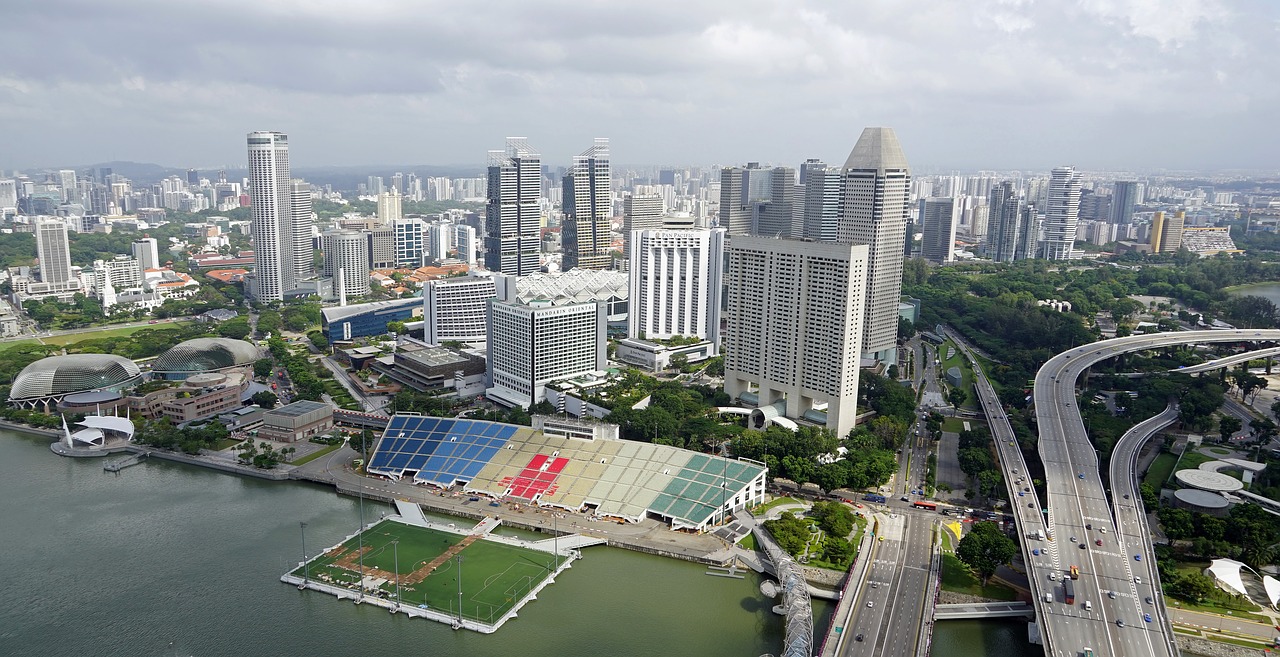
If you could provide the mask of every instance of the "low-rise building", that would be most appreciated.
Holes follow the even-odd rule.
[[[267,411],[263,416],[262,424],[258,430],[258,436],[263,439],[281,442],[295,442],[326,432],[334,426],[333,417],[333,407],[324,403],[304,400],[291,403],[285,406]]]
[[[436,390],[442,388],[454,388],[460,390],[466,387],[468,382],[479,383],[483,382],[486,369],[485,359],[475,355],[442,347],[429,347],[412,349],[402,346],[394,355],[389,365],[382,358],[372,364],[372,369],[385,374],[392,379],[420,391]]]
[[[215,416],[239,409],[243,406],[243,399],[252,381],[251,371],[247,368],[217,372],[205,372],[191,375],[180,382],[156,379],[138,387],[127,399],[131,414],[153,419],[164,417],[177,424]]]

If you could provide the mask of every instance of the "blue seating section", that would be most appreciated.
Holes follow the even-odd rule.
[[[397,478],[403,477],[406,472],[414,472],[414,481],[446,487],[461,481],[470,481],[508,441],[520,427],[486,421],[399,415],[392,418],[370,459],[368,471]]]

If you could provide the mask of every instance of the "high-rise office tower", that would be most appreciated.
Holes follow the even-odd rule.
[[[1039,251],[1040,233],[1040,222],[1037,205],[1029,203],[1022,206],[1017,242],[1015,247],[1014,260],[1023,260],[1037,257]]]
[[[1149,241],[1152,253],[1175,253],[1180,250],[1185,220],[1185,212],[1179,211],[1171,216],[1162,211],[1154,213]]]
[[[865,128],[842,169],[842,197],[838,241],[869,246],[866,292],[863,325],[863,356],[892,364],[896,361],[896,345],[904,247],[908,221],[911,174],[907,161],[894,131],[890,128]]]
[[[783,415],[798,419],[825,402],[826,426],[843,437],[855,426],[863,314],[869,265],[869,246],[838,242],[820,242],[735,235],[728,246],[727,301],[728,329],[726,335],[725,390],[735,401],[744,393],[755,392],[760,410],[783,404]]]
[[[674,336],[698,337],[718,344],[720,320],[725,232],[722,228],[709,229],[661,230],[642,230],[632,236],[630,255],[628,333],[630,338],[668,339]]]
[[[795,203],[794,192],[796,185],[796,170],[788,167],[774,167],[768,170],[769,193],[767,201],[752,203],[755,214],[755,234],[764,236],[785,237],[798,237],[793,208]]]
[[[367,262],[372,269],[385,269],[394,267],[397,260],[397,254],[395,246],[395,232],[393,226],[378,225],[372,228],[363,231],[367,240]]]
[[[447,341],[472,342],[484,341],[487,337],[488,301],[496,296],[495,282],[491,276],[468,276],[459,278],[447,278],[429,281],[424,285],[424,339],[428,344],[437,345]]]
[[[1081,189],[1081,175],[1070,166],[1055,168],[1050,176],[1044,225],[1044,235],[1040,249],[1041,257],[1047,260],[1067,260],[1071,258],[1077,229]]]
[[[321,237],[325,255],[324,264],[324,275],[333,279],[335,295],[342,293],[350,297],[362,296],[370,294],[370,270],[366,237],[361,232],[352,230],[338,230],[327,232]]]
[[[539,207],[541,192],[541,158],[522,137],[508,138],[506,151],[489,151],[488,184],[488,202],[486,208],[484,265],[491,271],[520,276],[536,273],[539,267],[541,217]]]
[[[294,178],[290,184],[291,218],[292,266],[296,281],[310,277],[314,268],[314,257],[312,243],[312,208],[311,185],[304,180]]]
[[[145,277],[145,272],[149,269],[156,269],[160,267],[158,252],[158,245],[156,239],[147,237],[133,241],[131,247],[131,251],[133,258],[137,263],[140,276]]]
[[[44,283],[64,284],[71,280],[72,276],[67,229],[67,224],[58,218],[37,218],[34,227],[40,270],[40,281]]]
[[[562,228],[563,268],[608,269],[612,259],[610,251],[610,226],[612,214],[612,199],[609,143],[607,138],[596,138],[592,147],[574,158],[571,168],[562,179],[562,205],[564,216]]]
[[[404,182],[404,174],[401,172],[397,172],[391,176],[390,191],[394,191],[397,195],[403,195],[405,191]]]
[[[477,261],[477,257],[478,243],[475,228],[468,225],[454,225],[452,229],[453,231],[453,242],[456,250],[457,258],[470,265],[475,265]]]
[[[59,185],[63,202],[70,203],[74,203],[79,202],[79,195],[77,185],[77,177],[74,170],[61,170],[58,172],[59,180]]]
[[[377,218],[384,223],[389,223],[398,220],[403,216],[402,211],[402,197],[399,191],[394,187],[383,193],[378,196],[377,211]]]
[[[1126,225],[1132,223],[1134,209],[1138,195],[1138,183],[1134,181],[1115,181],[1111,204],[1111,223]]]
[[[199,185],[199,172],[195,169],[188,169],[186,173],[186,181],[188,185],[194,187]]]
[[[840,215],[841,181],[840,169],[826,166],[821,160],[811,159],[802,164],[801,175],[804,190],[802,219],[803,223],[803,237],[821,241],[833,241],[837,240]]]
[[[726,167],[721,170],[721,181],[718,226],[727,230],[729,235],[744,235],[753,234],[756,229],[760,202],[769,200],[773,187],[772,172],[768,169],[762,169],[758,163],[752,162],[743,167]]]
[[[12,179],[0,180],[0,209],[7,208],[16,208],[18,204],[17,181]]]
[[[1015,259],[1019,234],[1019,221],[1021,217],[1021,197],[1011,181],[1005,180],[993,186],[988,197],[989,201],[989,222],[987,254],[996,262],[1011,262]]]
[[[425,224],[421,218],[411,217],[392,221],[392,228],[394,232],[395,257],[397,265],[406,266],[417,268],[424,265]]]
[[[657,195],[639,195],[633,194],[624,198],[623,204],[624,226],[624,254],[630,257],[632,239],[635,234],[643,230],[655,230],[663,227],[664,204],[663,196]]]
[[[297,287],[294,254],[292,210],[293,205],[287,135],[279,132],[253,132],[248,134],[249,177],[252,209],[251,232],[254,240],[255,260],[255,281],[251,296],[262,301],[282,301],[285,293]]]
[[[933,262],[946,263],[954,261],[954,251],[957,223],[955,213],[956,203],[954,198],[929,198],[921,201],[922,245],[921,249],[922,257]]]

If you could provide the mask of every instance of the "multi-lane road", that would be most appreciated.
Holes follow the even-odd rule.
[[[1078,657],[1087,647],[1100,657],[1135,655],[1176,655],[1165,610],[1156,602],[1161,594],[1144,528],[1127,527],[1118,540],[1116,517],[1100,477],[1098,456],[1087,434],[1076,402],[1075,381],[1092,364],[1124,353],[1179,344],[1254,341],[1280,341],[1280,330],[1185,331],[1105,340],[1065,352],[1049,360],[1036,375],[1034,398],[1039,435],[1039,452],[1044,465],[1048,513],[1045,525],[1052,540],[1044,541],[1050,567],[1046,573],[1045,560],[1033,558],[1031,571],[1038,584],[1045,586],[1051,573],[1059,578],[1064,570],[1077,565],[1081,575],[1075,582],[1075,604],[1068,607],[1063,599],[1061,586],[1053,586],[1052,603],[1041,594],[1037,599],[1038,615],[1047,640],[1047,654]],[[1124,517],[1137,511],[1118,508],[1124,526],[1137,520]]]
[[[926,592],[934,585],[930,576],[934,516],[924,513],[906,512],[881,521],[880,533],[885,539],[874,544],[869,565],[849,620],[845,624],[845,632],[853,635],[844,638],[840,653],[841,657],[915,657],[923,620]]]

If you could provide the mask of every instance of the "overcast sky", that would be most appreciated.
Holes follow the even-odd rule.
[[[1280,168],[1280,3],[1273,0],[1102,0],[824,1],[684,0],[677,2],[342,0],[41,0],[7,3],[0,21],[0,126],[0,168],[58,166],[124,159],[178,166],[244,165],[246,132],[275,129],[289,133],[294,167],[377,164],[481,164],[510,135],[525,135],[548,163],[565,163],[599,136],[611,138],[614,164],[767,162],[793,165],[810,156],[841,164],[865,125],[894,126],[914,168],[1031,169],[1066,163],[1093,170]]]

